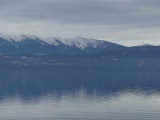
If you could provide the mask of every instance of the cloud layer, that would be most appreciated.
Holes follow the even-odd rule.
[[[136,39],[143,39],[143,40],[152,38],[157,40],[160,36],[159,34],[160,28],[160,1],[158,0],[97,0],[0,0],[0,31],[9,33],[14,34],[19,34],[23,33],[34,34],[41,36],[60,36],[65,37],[78,36],[78,35],[86,37],[104,38],[107,39],[107,38],[120,40],[125,39],[129,40]]]

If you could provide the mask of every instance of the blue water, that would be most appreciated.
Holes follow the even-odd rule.
[[[158,71],[154,72],[150,71],[141,71],[137,72],[129,71],[123,72],[117,71],[107,72],[109,71],[100,70],[84,69],[86,70],[74,69],[67,70],[65,69],[55,69],[51,70],[15,70],[17,71],[9,70],[11,71],[1,70],[0,73],[0,120],[67,120],[160,120],[160,75]]]

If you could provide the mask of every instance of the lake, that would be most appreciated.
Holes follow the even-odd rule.
[[[20,70],[0,70],[0,119],[7,120],[74,120],[159,120],[160,116],[160,71],[111,71],[103,69],[83,68],[76,67],[69,69],[61,67],[49,70],[24,69]]]

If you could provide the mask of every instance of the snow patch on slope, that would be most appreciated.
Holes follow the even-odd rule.
[[[76,37],[74,38],[68,38],[63,40],[62,43],[63,43],[69,46],[75,46],[83,50],[84,49],[90,45],[90,44],[94,45],[95,49],[97,46],[97,42],[99,42],[92,39],[84,38],[80,37]]]
[[[46,37],[48,38],[43,38],[42,40],[49,44],[54,45],[56,46],[60,44],[59,42],[62,41],[62,38],[58,37]]]
[[[8,41],[12,41],[12,39],[9,35],[1,33],[0,34],[0,38]]]

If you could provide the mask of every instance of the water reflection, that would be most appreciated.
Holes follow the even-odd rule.
[[[71,70],[67,70],[59,69],[61,70],[54,69],[56,70],[48,71],[42,71],[44,70],[36,71],[32,70],[4,71],[0,70],[0,77],[1,75],[0,84],[0,99],[4,99],[6,97],[10,97],[19,96],[21,99],[26,100],[34,98],[38,98],[45,95],[53,94],[59,96],[67,94],[75,95],[78,93],[76,92],[84,91],[89,96],[95,95],[96,93],[96,96],[110,96],[110,95],[125,91],[140,91],[146,93],[144,94],[149,94],[157,92],[160,90],[160,76],[159,72],[109,72],[101,70],[96,71],[96,70],[87,69],[82,71],[78,69]]]
[[[20,119],[27,120],[45,120],[68,120],[72,119],[77,120],[107,120],[138,120],[136,119],[143,120],[158,120],[160,117],[159,113],[160,111],[160,96],[159,92],[160,88],[160,76],[159,72],[146,71],[136,72],[121,72],[115,71],[109,72],[104,70],[88,69],[74,69],[70,70],[64,69],[53,69],[51,70],[23,70],[11,71],[1,70],[0,73],[0,119],[7,120],[22,120]]]

